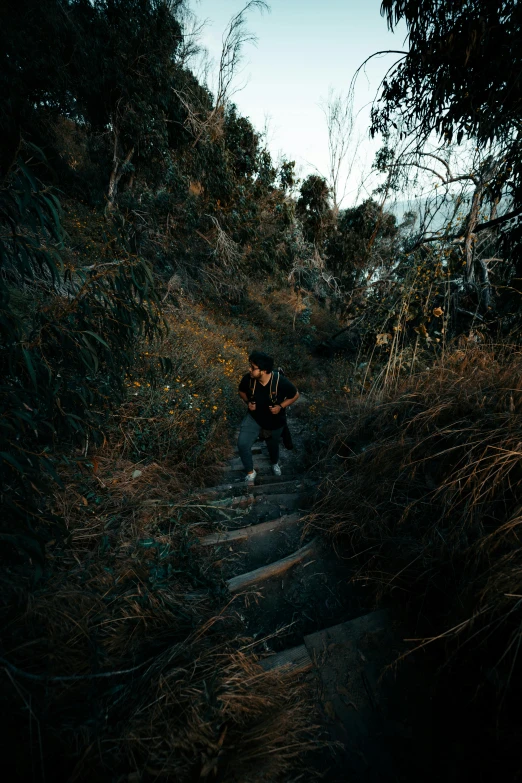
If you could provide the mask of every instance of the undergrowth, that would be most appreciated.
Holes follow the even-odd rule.
[[[292,780],[302,770],[304,750],[316,748],[319,740],[310,692],[290,673],[265,672],[257,663],[261,640],[245,639],[240,616],[224,587],[210,552],[198,546],[198,536],[211,531],[207,510],[192,490],[219,480],[219,464],[231,454],[231,433],[244,411],[237,397],[237,383],[248,367],[247,356],[254,346],[274,353],[291,377],[317,394],[323,374],[316,374],[302,330],[292,330],[293,314],[284,291],[251,308],[247,300],[241,312],[218,311],[188,299],[164,304],[168,332],[154,343],[138,346],[137,361],[126,378],[127,397],[105,428],[103,445],[72,450],[60,474],[63,486],[54,491],[54,513],[61,524],[49,529],[43,560],[20,552],[3,572],[2,642],[3,700],[13,719],[4,737],[6,748],[23,738],[27,752],[13,760],[13,779],[50,776],[55,780],[186,780],[210,778],[231,781]],[[160,357],[168,358],[159,374],[152,372]]]
[[[512,709],[519,696],[522,670],[519,653],[522,637],[522,544],[521,533],[522,355],[516,346],[491,346],[461,341],[461,345],[446,353],[432,368],[399,383],[394,389],[353,402],[337,415],[325,464],[330,469],[323,483],[323,498],[308,523],[334,537],[341,552],[356,565],[356,578],[374,587],[376,602],[410,608],[411,649],[423,649],[432,656],[433,674],[441,688],[448,688],[460,714],[467,709],[468,731],[486,732],[487,739],[476,759],[490,763],[500,745],[509,756],[514,727],[521,724]],[[482,709],[479,726],[470,729]]]

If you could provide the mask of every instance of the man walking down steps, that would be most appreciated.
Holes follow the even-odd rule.
[[[266,442],[274,475],[281,476],[281,469],[278,463],[279,457],[279,444],[286,422],[285,409],[298,399],[299,393],[294,385],[281,373],[273,371],[274,359],[263,352],[255,350],[249,357],[250,371],[243,376],[238,389],[240,397],[248,405],[248,411],[241,424],[238,440],[238,451],[247,473],[245,481],[253,484],[257,474],[253,466],[252,447],[262,430],[266,431]]]

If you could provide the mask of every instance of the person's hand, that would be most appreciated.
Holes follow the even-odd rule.
[[[281,412],[282,408],[280,405],[275,405],[270,407],[271,413],[275,415],[279,414]]]
[[[248,409],[252,411],[255,411],[256,409],[256,403],[251,401],[248,404]]]

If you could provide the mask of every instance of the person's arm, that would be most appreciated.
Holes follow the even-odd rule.
[[[299,397],[300,396],[298,391],[297,390],[295,396],[289,399],[284,400],[281,404],[280,407],[284,409],[296,402]]]
[[[292,398],[288,398],[284,400],[281,404],[275,405],[270,408],[271,412],[276,415],[281,412],[281,410],[288,407],[298,400],[299,396],[299,392],[297,390],[296,393]]]
[[[249,401],[249,394],[248,396],[246,392],[239,390],[239,395],[242,400],[248,405],[248,409],[252,411],[256,411],[256,403],[253,401]]]

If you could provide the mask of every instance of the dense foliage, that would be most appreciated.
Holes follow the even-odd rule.
[[[491,201],[502,197],[511,205],[508,214],[494,219],[493,226],[502,226],[501,239],[509,278],[520,276],[520,229],[518,221],[507,222],[522,213],[522,148],[520,144],[519,123],[522,97],[519,78],[522,36],[522,10],[516,0],[501,0],[497,2],[466,0],[461,2],[424,0],[383,0],[382,9],[391,29],[402,20],[407,24],[409,47],[407,54],[396,63],[384,80],[372,113],[372,133],[381,132],[387,134],[395,127],[404,135],[422,140],[434,133],[447,143],[455,139],[459,144],[468,139],[499,161],[498,170],[489,184]]]
[[[212,97],[184,65],[181,3],[152,0],[47,0],[43,3],[4,3],[0,15],[2,133],[0,205],[0,342],[3,416],[1,433],[2,517],[9,547],[22,545],[21,533],[42,538],[41,522],[46,519],[47,481],[59,482],[59,463],[86,458],[88,447],[102,438],[108,416],[126,396],[125,374],[134,366],[141,341],[151,339],[163,327],[158,287],[174,297],[180,286],[234,302],[242,298],[251,264],[269,271],[292,263],[292,251],[285,239],[293,215],[285,193],[293,184],[293,164],[285,162],[279,174],[253,125],[230,105],[216,113]]]

